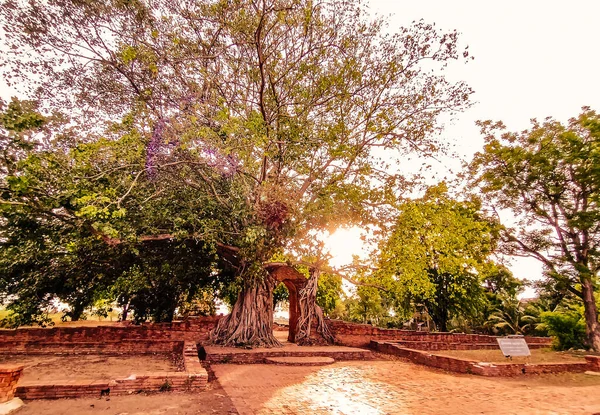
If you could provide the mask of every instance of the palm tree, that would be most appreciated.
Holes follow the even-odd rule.
[[[514,297],[503,297],[501,301],[501,305],[492,313],[486,323],[493,326],[496,330],[511,334],[523,334],[533,331],[540,320],[539,316],[535,309],[526,306],[526,304]]]

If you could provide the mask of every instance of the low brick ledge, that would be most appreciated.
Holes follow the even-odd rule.
[[[387,342],[396,344],[401,347],[417,350],[431,351],[444,350],[489,350],[498,349],[498,343],[467,343],[443,341],[432,341],[394,340],[390,340],[385,342]],[[537,349],[546,348],[550,346],[549,344],[537,343],[528,343],[528,347],[531,349]]]
[[[117,395],[125,395],[143,392],[156,392],[202,390],[206,388],[208,377],[205,369],[203,373],[175,372],[151,372],[133,375],[126,378],[120,378],[109,381],[87,380],[80,379],[71,381],[67,380],[50,383],[41,382],[24,384],[17,387],[15,395],[23,399],[51,399],[85,397],[100,397],[103,391],[110,389],[109,396]]]
[[[206,370],[201,364],[197,355],[197,345],[192,342],[185,342],[182,352],[185,371],[179,372],[148,372],[129,376],[108,381],[91,379],[87,380],[80,379],[76,380],[58,380],[52,383],[38,382],[25,384],[17,386],[15,396],[25,399],[48,399],[90,397],[99,397],[102,391],[110,390],[110,395],[125,395],[143,392],[192,391],[201,391],[206,389],[208,381],[208,374]],[[192,355],[196,349],[196,356]]]
[[[329,357],[337,361],[368,360],[374,360],[371,350],[351,351],[314,351],[314,352],[299,350],[301,351],[275,351],[255,353],[244,353],[243,351],[232,353],[207,353],[205,360],[209,363],[244,364],[263,364],[267,358],[300,357]]]
[[[600,370],[600,356],[585,356],[585,362],[567,363],[549,363],[535,364],[497,363],[479,362],[472,360],[437,355],[419,350],[405,348],[391,342],[371,341],[371,347],[376,351],[405,358],[414,363],[449,371],[454,372],[471,374],[483,376],[499,376],[506,377],[522,375],[570,372],[577,372],[596,371]]]
[[[144,340],[129,340],[94,342],[69,341],[57,342],[33,341],[0,341],[0,354],[21,355],[83,355],[90,354],[113,355],[167,354],[176,353],[181,353],[184,343],[183,341],[173,340]]]
[[[19,379],[22,373],[24,366],[22,365],[0,365],[0,403],[4,403],[9,401],[14,398],[17,385]]]

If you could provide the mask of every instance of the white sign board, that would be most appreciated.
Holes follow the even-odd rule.
[[[531,355],[527,343],[523,337],[506,337],[502,338],[496,338],[501,350],[506,357],[529,356]]]

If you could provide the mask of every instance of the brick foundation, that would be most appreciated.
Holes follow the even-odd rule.
[[[208,382],[208,373],[199,362],[196,343],[191,342],[165,342],[169,343],[177,343],[181,346],[177,350],[182,357],[184,365],[184,372],[147,372],[109,381],[83,380],[79,379],[72,381],[58,381],[51,383],[44,382],[21,385],[16,388],[15,396],[25,399],[50,399],[84,397],[98,397],[109,389],[109,395],[124,395],[142,392],[193,391],[205,390]]]
[[[432,354],[423,351],[404,348],[394,343],[374,341],[371,344],[371,348],[380,352],[405,358],[415,363],[448,371],[459,373],[473,374],[483,376],[500,376],[505,377],[534,374],[543,374],[569,372],[584,372],[590,370],[594,370],[593,365],[600,365],[600,357],[594,356],[586,356],[586,362],[576,363],[546,363],[542,364],[488,363],[484,363],[470,360]]]
[[[0,354],[106,354],[110,355],[133,354],[159,354],[180,353],[185,341],[204,344],[208,341],[210,331],[214,328],[220,317],[204,317],[169,323],[150,323],[137,326],[128,323],[120,325],[88,327],[25,328],[9,330],[0,330]]]
[[[384,329],[368,325],[352,323],[336,320],[329,320],[328,322],[339,344],[355,347],[369,347],[371,341],[395,341],[413,349],[428,350],[448,350],[453,349],[464,350],[475,349],[498,348],[496,336],[473,334],[451,333],[433,333],[395,329]],[[532,337],[526,336],[525,338],[530,348],[550,347],[552,339],[547,337]]]
[[[586,362],[588,363],[589,369],[590,371],[599,372],[600,372],[600,356],[596,356],[588,355],[589,356],[585,356]]]
[[[0,342],[33,342],[40,341],[52,343],[71,342],[113,342],[127,340],[134,340],[189,341],[202,342],[207,340],[210,332],[216,325],[220,317],[207,317],[193,318],[183,321],[177,321],[170,323],[146,323],[139,325],[134,325],[127,322],[108,326],[82,327],[27,328],[11,329],[0,330]]]
[[[16,396],[25,399],[50,399],[84,397],[100,397],[102,391],[109,391],[109,396],[130,394],[144,392],[156,392],[202,390],[206,388],[208,377],[206,370],[202,373],[174,372],[151,372],[133,375],[129,377],[116,379],[109,381],[80,380],[74,381],[58,381],[52,384],[44,383],[32,383],[16,387]]]
[[[337,361],[345,361],[358,360],[363,361],[373,359],[372,354],[369,350],[339,351],[335,351],[336,347],[332,347],[330,351],[316,351],[312,352],[305,347],[298,347],[296,351],[284,350],[275,348],[258,353],[245,353],[243,349],[238,352],[215,352],[216,347],[212,347],[206,354],[206,362],[211,363],[238,364],[263,364],[268,358],[291,357],[329,357]]]
[[[0,365],[0,403],[8,402],[14,398],[17,385],[19,379],[23,370],[23,366],[19,365]]]
[[[184,341],[172,341],[130,340],[124,340],[120,341],[94,342],[42,342],[38,341],[24,342],[15,341],[11,342],[0,342],[0,354],[21,355],[79,355],[83,354],[114,355],[137,355],[160,354],[179,354],[183,349]]]

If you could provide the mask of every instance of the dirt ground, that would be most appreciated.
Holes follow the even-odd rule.
[[[237,413],[230,399],[217,382],[212,382],[208,390],[197,394],[172,392],[153,394],[139,394],[127,396],[117,396],[106,399],[90,398],[26,401],[24,407],[18,411],[18,415],[62,415],[66,414],[79,415],[198,415],[233,415]]]
[[[208,390],[194,394],[173,392],[112,397],[108,399],[88,398],[28,401],[18,415],[160,415],[164,414],[183,415],[211,414],[218,415],[334,415],[420,415],[455,414],[460,415],[483,414],[555,415],[560,414],[589,415],[600,413],[600,376],[573,374],[526,376],[511,378],[488,378],[471,375],[459,375],[432,369],[398,360],[378,360],[380,361],[341,362],[321,367],[307,367],[264,365],[212,365],[217,380],[210,383]]]
[[[454,357],[463,359],[474,360],[481,362],[502,363],[570,363],[585,362],[585,358],[581,355],[576,355],[569,352],[557,352],[550,349],[532,349],[530,357],[514,357],[508,360],[503,354],[499,348],[494,350],[448,350],[429,352],[433,354]]]
[[[62,380],[87,379],[109,380],[119,377],[126,377],[130,375],[145,372],[178,371],[175,365],[166,356],[105,356],[101,355],[61,356],[34,355],[22,356],[0,355],[0,364],[24,364],[24,368],[20,383]]]
[[[462,375],[452,374],[400,361],[340,362],[325,367],[303,367],[264,365],[213,365],[214,372],[241,415],[310,414],[426,415],[449,414],[465,415],[478,414],[584,414],[588,415],[600,413],[600,376],[573,374],[526,376],[515,378],[488,378],[472,375]]]

